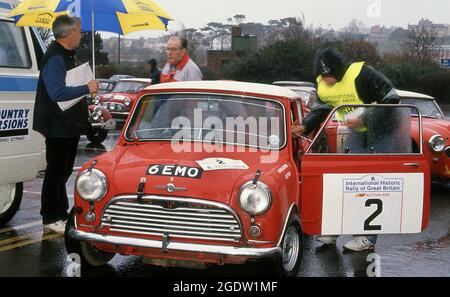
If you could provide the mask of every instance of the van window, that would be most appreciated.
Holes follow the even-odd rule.
[[[25,37],[24,29],[19,27],[15,27],[14,23],[6,21],[0,21],[0,67],[23,68],[31,68],[31,61]]]
[[[40,33],[36,30],[30,30],[34,47],[38,69],[39,71],[42,70],[41,67],[41,61],[44,54],[44,50],[41,45],[40,41],[40,37],[36,36]]]

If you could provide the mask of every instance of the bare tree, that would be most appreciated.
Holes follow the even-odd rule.
[[[202,47],[202,43],[203,37],[202,33],[198,32],[197,29],[191,28],[187,28],[189,29],[184,29],[180,31],[180,35],[187,39],[188,43],[188,51],[190,56],[196,63],[200,65],[204,65],[206,61],[205,53],[204,52]]]
[[[439,46],[438,41],[438,33],[436,27],[432,25],[427,24],[424,22],[420,22],[417,26],[410,26],[409,40],[402,45],[402,51],[405,55],[410,57],[418,62],[430,61],[435,58],[435,48]]]
[[[231,39],[231,35],[230,31],[231,29],[231,25],[219,23],[220,22],[210,22],[205,27],[201,29],[207,36],[206,38],[208,39],[210,45],[210,49],[214,49],[214,43],[217,39],[220,43],[221,50],[227,49],[231,47],[230,41]]]
[[[341,36],[342,40],[347,41],[355,40],[356,39],[360,39],[361,33],[362,35],[362,30],[364,26],[363,22],[357,19],[352,19],[344,28],[342,33]]]
[[[313,32],[309,30],[304,27],[304,20],[297,18],[292,17],[279,20],[269,20],[269,31],[268,44],[273,43],[278,41],[295,40],[302,42],[308,42],[314,39]]]
[[[238,25],[239,25],[245,21],[246,17],[246,16],[242,14],[238,14],[234,16],[233,17],[234,21],[235,19],[235,24]]]

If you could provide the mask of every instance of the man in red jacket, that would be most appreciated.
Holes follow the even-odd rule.
[[[202,73],[198,66],[190,59],[187,48],[188,44],[186,39],[182,37],[178,36],[171,36],[166,45],[167,63],[163,69],[161,75],[161,83],[169,82],[184,81],[195,81],[202,80]]]

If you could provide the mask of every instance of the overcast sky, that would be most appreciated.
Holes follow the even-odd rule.
[[[410,23],[416,23],[422,18],[428,18],[436,23],[450,23],[450,0],[444,0],[322,0],[278,0],[272,1],[262,0],[155,0],[177,21],[168,27],[173,30],[181,29],[181,24],[188,28],[199,28],[210,22],[215,21],[225,23],[228,18],[238,14],[244,14],[247,22],[258,22],[266,24],[270,20],[294,16],[299,18],[303,14],[308,25],[327,27],[330,25],[336,29],[342,28],[353,18],[359,19],[368,26],[379,24],[390,26],[400,26],[405,27]],[[161,33],[137,32],[126,37],[153,36],[161,35]]]

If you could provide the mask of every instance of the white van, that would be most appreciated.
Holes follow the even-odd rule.
[[[39,171],[45,170],[45,151],[44,138],[38,133],[32,130],[34,102],[36,93],[39,72],[37,63],[45,50],[45,46],[36,30],[28,27],[15,27],[13,20],[7,17],[10,12],[16,5],[18,1],[10,0],[0,0],[0,141],[0,226],[9,221],[15,214],[19,208],[23,192],[23,182],[35,179]]]

